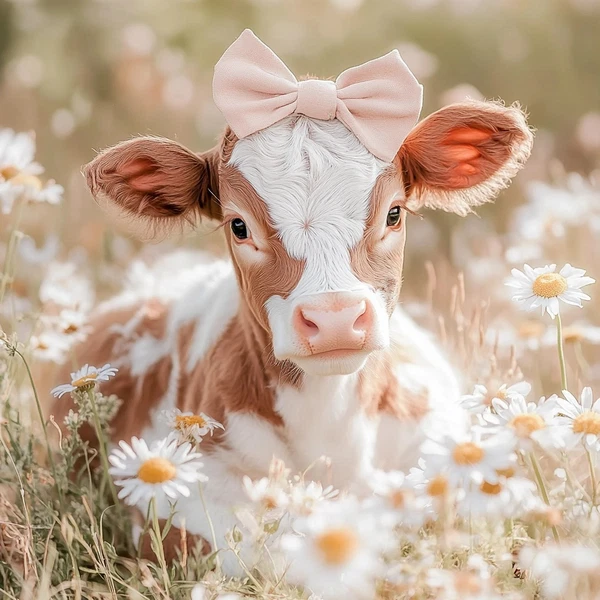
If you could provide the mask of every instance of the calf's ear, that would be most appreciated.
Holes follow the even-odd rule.
[[[129,230],[139,237],[148,239],[165,237],[173,228],[182,228],[186,223],[193,224],[201,217],[221,219],[221,208],[218,201],[218,182],[219,146],[198,156],[180,144],[164,138],[152,137],[140,137],[119,144],[100,153],[82,169],[93,196],[111,215],[124,220]]]
[[[474,207],[494,199],[498,192],[509,184],[510,180],[525,163],[530,154],[533,141],[533,134],[526,121],[525,115],[517,105],[507,107],[495,102],[470,101],[450,105],[430,115],[415,126],[405,140],[396,158],[396,164],[401,171],[409,206],[417,209],[423,207],[438,208],[465,216]]]

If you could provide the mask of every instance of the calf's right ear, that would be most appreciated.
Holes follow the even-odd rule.
[[[97,202],[112,215],[125,219],[137,236],[148,239],[162,237],[174,228],[181,227],[187,223],[193,224],[201,217],[221,220],[221,207],[218,200],[218,168],[220,157],[218,146],[202,154],[195,154],[180,144],[164,138],[152,137],[140,137],[119,144],[104,151],[82,169],[89,187]]]

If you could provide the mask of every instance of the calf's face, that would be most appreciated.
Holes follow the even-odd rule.
[[[176,143],[156,138],[138,138],[103,152],[84,169],[95,198],[125,214],[129,220],[147,223],[153,232],[200,215],[222,220],[244,302],[249,314],[270,337],[275,359],[291,361],[308,374],[326,375],[354,373],[363,366],[369,354],[389,346],[389,319],[399,297],[405,238],[405,222],[407,209],[429,206],[465,214],[474,206],[491,199],[527,159],[533,139],[520,110],[496,104],[474,102],[446,107],[419,123],[406,139],[392,164],[374,157],[339,120],[321,121],[296,114],[239,141],[229,130],[218,147],[197,156]]]

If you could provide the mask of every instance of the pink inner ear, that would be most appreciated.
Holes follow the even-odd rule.
[[[447,184],[450,188],[458,189],[472,186],[482,182],[487,176],[485,162],[482,157],[482,147],[492,136],[492,132],[470,127],[462,127],[451,130],[445,138],[441,150],[447,163],[451,165],[448,173]]]
[[[119,174],[126,180],[133,190],[140,192],[147,193],[155,191],[159,187],[161,179],[161,174],[157,164],[152,159],[145,157],[140,157],[125,163],[118,168]]]

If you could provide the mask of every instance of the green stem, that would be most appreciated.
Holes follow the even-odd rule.
[[[597,485],[594,466],[592,457],[590,451],[586,449],[586,452],[588,459],[592,489],[591,501],[590,516],[596,504],[596,491]]]
[[[49,440],[46,422],[32,374],[27,361],[21,352],[20,352],[15,348],[13,348],[14,352],[20,357],[26,369],[27,373],[33,392],[40,421],[42,426],[47,453],[55,483],[56,489],[61,507],[63,504],[62,492],[58,482],[58,475],[51,447]]]
[[[529,455],[531,464],[535,477],[537,485],[544,502],[548,506],[550,506],[549,498],[539,465],[532,451]],[[556,526],[552,525],[551,527],[553,536],[556,543],[560,543],[560,540]]]
[[[12,264],[17,243],[18,233],[18,227],[22,218],[24,205],[27,204],[22,198],[17,211],[17,216],[11,231],[7,247],[3,269],[3,271],[0,277],[0,304],[3,301],[9,280],[11,277]]]
[[[162,571],[163,581],[165,587],[165,591],[168,595],[170,586],[169,581],[169,577],[166,563],[162,538],[162,534],[159,523],[155,497],[152,497],[150,503],[150,510],[153,528],[156,539],[156,547],[157,558]]]
[[[559,359],[560,366],[561,372],[561,380],[562,390],[568,390],[567,375],[565,358],[564,353],[564,344],[562,332],[562,323],[560,314],[558,314],[556,318],[557,320],[557,340]]]
[[[217,572],[219,572],[221,567],[219,558],[218,553],[218,547],[214,528],[212,520],[208,511],[203,492],[203,488],[202,483],[199,483],[199,493],[202,504],[206,515],[210,530],[212,539],[213,547],[213,552],[215,553],[216,561]]]
[[[94,424],[98,441],[100,455],[104,473],[103,474],[103,481],[108,480],[109,485],[114,504],[118,507],[119,506],[119,502],[115,486],[109,473],[110,464],[109,464],[106,446],[106,442],[99,417],[95,397],[95,389],[93,386],[88,392],[94,420]]]

